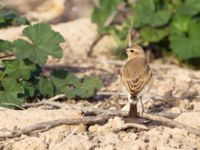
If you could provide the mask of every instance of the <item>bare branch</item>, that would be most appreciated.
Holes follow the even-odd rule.
[[[26,103],[22,105],[23,108],[38,107],[39,106],[46,105],[51,106],[56,109],[60,109],[63,108],[64,105],[61,103],[50,101],[46,100],[42,100],[42,101],[35,103]]]
[[[128,32],[128,47],[132,46],[132,28],[131,26]]]
[[[118,92],[111,92],[107,91],[109,92],[97,92],[97,95],[102,95],[111,96],[115,95],[113,96],[126,96],[127,98],[127,94],[126,93]]]
[[[174,120],[159,116],[155,115],[147,114],[148,113],[144,113],[139,115],[142,119],[143,118],[150,120],[161,122],[169,126],[178,128],[183,129],[195,135],[200,136],[200,130],[196,128],[191,127],[187,125],[181,123]]]
[[[15,56],[15,54],[11,53],[12,54],[3,55],[5,56],[0,56],[0,59],[2,59]]]
[[[46,100],[49,101],[57,101],[55,100],[66,98],[66,95],[64,94],[61,94],[57,95]]]
[[[77,125],[82,124],[89,125],[99,123],[101,123],[108,120],[108,119],[112,117],[103,115],[105,116],[100,115],[102,116],[96,116],[86,117],[78,119],[60,119],[49,121],[38,123],[37,123],[33,125],[28,126],[21,129],[14,129],[12,132],[4,134],[2,133],[0,133],[0,141],[5,140],[7,138],[11,138],[18,137],[22,135],[26,135],[31,133],[37,131],[43,132],[58,126],[65,125]]]
[[[69,106],[68,109],[73,109],[82,111],[83,113],[87,115],[88,114],[100,115],[99,114],[110,116],[114,116],[125,117],[128,115],[128,111],[114,110],[103,109],[99,108],[91,107],[84,107],[73,105],[75,106]]]
[[[121,4],[123,5],[119,6],[120,8],[115,11],[108,17],[103,26],[103,27],[110,26],[108,25],[112,24],[113,21],[120,12],[123,8],[124,10],[125,4]],[[90,57],[92,54],[93,50],[95,46],[104,36],[104,34],[100,34],[102,35],[98,35],[95,39],[92,44],[89,48],[87,55],[88,56]]]

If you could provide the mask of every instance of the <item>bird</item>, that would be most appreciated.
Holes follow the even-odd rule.
[[[140,95],[144,89],[146,89],[152,78],[152,72],[150,67],[147,61],[144,50],[143,49],[140,45],[134,44],[132,44],[132,29],[131,29],[128,34],[128,47],[126,48],[126,52],[128,57],[125,63],[122,67],[120,71],[120,74],[122,82],[125,86],[128,93],[128,98],[129,108],[128,117],[130,118],[134,118],[138,117],[137,106],[138,99],[142,100],[141,99],[141,95]],[[144,110],[142,104],[142,114]]]

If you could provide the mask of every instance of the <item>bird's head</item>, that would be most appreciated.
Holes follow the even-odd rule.
[[[126,49],[127,56],[128,54],[128,59],[137,58],[135,57],[145,58],[145,53],[142,47],[138,45],[133,45],[129,47]]]

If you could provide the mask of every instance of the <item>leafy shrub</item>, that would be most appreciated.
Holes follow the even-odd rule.
[[[18,15],[13,11],[8,10],[0,6],[0,28],[6,27],[12,25],[26,25],[31,23],[24,17]]]
[[[42,72],[42,67],[46,62],[49,55],[53,56],[57,58],[62,58],[62,50],[60,46],[60,43],[64,42],[64,38],[57,32],[53,31],[49,25],[45,23],[38,24],[27,26],[23,31],[23,35],[29,40],[18,39],[13,42],[2,40],[0,42],[0,51],[5,53],[12,52],[16,57],[16,59],[2,60],[2,68],[0,71],[0,106],[13,106],[20,105],[29,100],[45,98],[51,97],[57,94],[66,94],[68,99],[75,98],[89,98],[94,95],[96,90],[102,88],[102,82],[99,78],[95,77],[87,77],[79,78],[67,71],[63,70],[54,70],[50,76],[45,75]]]
[[[128,31],[128,27],[133,26],[140,33],[140,37],[137,38],[136,41],[144,46],[156,45],[160,47],[160,49],[171,50],[176,54],[179,59],[184,60],[188,60],[194,58],[200,58],[200,41],[199,43],[200,35],[200,0],[165,0],[167,1],[159,0],[139,0],[134,4],[129,5],[129,6],[134,14],[125,18],[126,19],[121,21],[121,28],[118,28],[115,24],[105,27],[104,25],[102,28],[102,20],[106,20],[105,18],[111,15],[117,8],[116,3],[114,9],[110,9],[110,11],[103,11],[109,9],[113,5],[111,1],[101,0],[100,6],[95,8],[92,15],[92,20],[98,24],[101,32],[110,34],[114,35],[117,42],[120,47],[125,47],[127,42],[126,39],[125,41]],[[117,4],[127,3],[126,0],[119,0]],[[105,3],[108,5],[103,5]],[[103,18],[105,19],[98,19]]]

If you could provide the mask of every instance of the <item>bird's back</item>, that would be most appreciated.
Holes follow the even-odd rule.
[[[121,76],[124,83],[126,87],[130,94],[135,96],[136,95],[140,92],[149,81],[151,77],[151,70],[145,58],[135,58],[126,62],[126,64],[122,67],[121,72]]]

